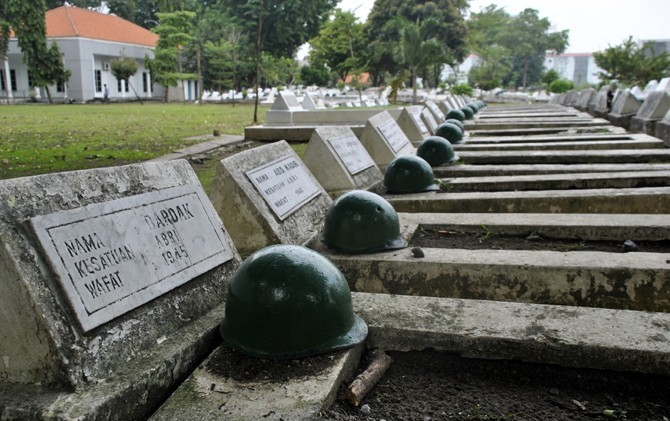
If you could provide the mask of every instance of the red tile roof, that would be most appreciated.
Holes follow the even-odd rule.
[[[159,36],[140,26],[116,16],[104,14],[72,6],[65,5],[46,12],[46,37],[78,37],[155,47]]]

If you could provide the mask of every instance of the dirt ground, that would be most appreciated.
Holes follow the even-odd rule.
[[[361,403],[361,407],[353,407],[343,396],[349,381],[341,387],[337,401],[327,410],[320,414],[320,419],[333,420],[532,420],[652,420],[667,421],[670,417],[670,377],[580,369],[571,369],[555,366],[523,363],[516,361],[492,361],[462,358],[456,355],[431,351],[416,352],[388,352],[394,361],[382,379]],[[363,360],[359,372],[368,365]]]

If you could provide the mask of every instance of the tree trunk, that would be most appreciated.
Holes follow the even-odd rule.
[[[527,84],[528,66],[528,59],[527,56],[524,60],[524,70],[523,83],[524,93],[526,90]]]
[[[198,81],[197,79],[198,85],[198,96],[199,94],[198,103],[199,103],[202,98],[202,94],[201,94],[203,87],[202,89],[203,82],[201,66],[201,47],[199,42],[196,46],[196,61],[197,67]]]
[[[417,94],[417,80],[416,82],[417,76],[417,71],[416,67],[412,67],[411,72],[411,77],[413,93],[412,98],[412,104],[415,105],[418,103]]]
[[[261,0],[259,4],[259,10],[258,23],[256,45],[256,93],[254,109],[253,124],[255,124],[259,121],[257,115],[259,100],[260,68],[261,42],[262,27],[263,21],[262,15],[263,15],[264,2],[265,1]]]
[[[48,98],[49,104],[53,104],[53,102],[51,94],[48,86],[46,86],[45,89]]]
[[[129,80],[130,79],[126,80],[126,84],[131,88],[136,97],[140,103],[142,106],[143,104],[143,102],[141,98],[137,92],[132,84],[130,84]]]

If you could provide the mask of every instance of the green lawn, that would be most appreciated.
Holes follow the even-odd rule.
[[[150,103],[145,105],[135,104],[80,105],[0,105],[0,179],[72,170],[121,165],[143,161],[166,154],[176,149],[198,143],[198,140],[186,141],[187,137],[210,134],[217,128],[222,134],[243,134],[244,127],[252,123],[253,115],[253,105],[191,104],[174,104]],[[264,121],[266,108],[259,108],[259,120]]]

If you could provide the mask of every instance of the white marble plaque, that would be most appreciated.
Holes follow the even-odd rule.
[[[392,119],[385,121],[377,126],[379,131],[382,136],[392,149],[394,152],[398,152],[403,146],[409,143],[409,139],[404,134],[397,124],[394,119]]]
[[[330,138],[325,138],[334,150],[339,158],[345,166],[350,174],[354,175],[364,170],[373,166],[374,162],[369,154],[358,139],[354,136],[340,136],[342,137]]]
[[[429,133],[427,126],[426,126],[421,118],[421,112],[419,109],[415,108],[415,110],[410,113],[413,119],[418,126],[422,134],[423,133]]]
[[[437,122],[435,119],[433,114],[426,108],[424,108],[421,112],[421,114],[426,121],[427,121],[429,126],[430,126],[432,133],[433,131],[434,133],[438,126]]]
[[[294,156],[288,156],[269,163],[263,166],[246,172],[247,176],[277,217],[282,221],[301,207],[320,194],[320,189],[311,179],[302,163]]]
[[[185,185],[31,218],[33,229],[84,330],[89,331],[189,281],[199,275],[233,258],[234,254],[223,237],[223,230],[218,216],[214,213],[202,188],[195,185]]]

